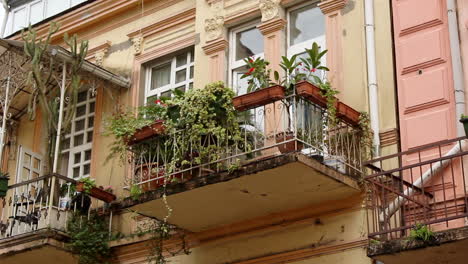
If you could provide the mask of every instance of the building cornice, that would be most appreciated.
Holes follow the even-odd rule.
[[[340,10],[345,7],[346,3],[347,5],[348,0],[325,0],[318,4],[318,5],[324,14],[327,14],[336,11]]]
[[[256,27],[261,31],[261,33],[264,35],[270,34],[270,33],[278,31],[284,29],[285,26],[287,22],[283,19],[281,18],[277,18],[275,19],[269,20],[263,23]]]
[[[226,40],[222,38],[220,38],[206,42],[206,45],[202,47],[206,55],[210,55],[217,52],[226,50],[228,48],[229,44],[230,43]]]
[[[143,37],[143,38],[163,31],[176,26],[192,21],[195,21],[195,14],[196,8],[191,8],[181,12],[177,14],[151,24],[127,33],[127,36],[131,39],[139,36]]]

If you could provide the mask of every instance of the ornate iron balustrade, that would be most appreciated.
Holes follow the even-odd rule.
[[[370,150],[363,135],[363,130],[356,124],[350,124],[339,118],[332,119],[328,110],[298,95],[289,95],[284,99],[265,105],[238,113],[241,138],[236,140],[234,134],[226,130],[226,136],[221,140],[211,135],[207,135],[195,144],[189,140],[190,136],[184,131],[178,131],[174,134],[160,135],[131,146],[132,154],[129,160],[132,165],[132,173],[127,179],[127,185],[139,185],[143,191],[152,190],[172,182],[178,182],[223,171],[232,171],[247,163],[277,155],[295,152],[314,158],[344,174],[360,178],[361,172],[361,161],[367,157]],[[213,151],[200,153],[196,147],[201,145],[205,147],[213,146]],[[179,157],[183,157],[183,161],[174,161],[174,153],[179,153]]]
[[[80,193],[77,193],[74,189],[76,181],[67,177],[56,174],[52,174],[25,181],[16,184],[10,185],[6,197],[0,199],[0,239],[29,233],[44,229],[51,229],[66,232],[67,228],[67,223],[73,213],[79,211],[83,217],[89,217],[90,213],[93,208],[101,208],[98,210],[102,210],[107,207],[103,202]]]
[[[392,239],[410,236],[411,229],[419,225],[427,225],[433,232],[465,225],[465,219],[468,215],[468,208],[465,173],[468,150],[465,137],[464,137],[434,143],[406,151],[368,161],[363,164],[368,168],[366,179],[369,195],[368,199],[369,237],[381,240]]]

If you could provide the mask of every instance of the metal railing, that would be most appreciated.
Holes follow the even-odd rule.
[[[434,143],[391,155],[368,161],[362,164],[368,168],[368,174],[365,179],[368,184],[369,195],[368,200],[369,237],[373,239],[385,240],[410,236],[411,230],[420,226],[428,226],[430,230],[437,231],[464,226],[468,211],[465,172],[467,166],[468,148],[465,137],[464,137]]]
[[[0,199],[0,239],[35,232],[42,229],[49,229],[66,232],[68,221],[74,212],[80,212],[82,217],[89,217],[92,210],[98,209],[102,212],[108,207],[105,203],[89,196],[75,191],[74,185],[76,181],[67,177],[56,174],[51,174],[24,181],[16,184],[10,185],[6,196]]]
[[[240,131],[240,136],[238,140],[230,131],[226,131],[226,135],[221,140],[212,135],[206,135],[196,144],[188,140],[179,140],[191,137],[184,131],[179,131],[175,134],[155,137],[132,146],[133,154],[130,161],[132,165],[132,173],[127,180],[127,184],[139,185],[144,191],[156,189],[166,183],[176,181],[183,181],[196,177],[232,170],[239,166],[253,161],[291,152],[298,152],[313,158],[342,173],[357,177],[361,176],[361,162],[370,149],[364,146],[362,129],[356,124],[352,125],[338,118],[332,119],[328,110],[298,95],[290,95],[284,99],[242,112],[238,112]],[[195,146],[214,146],[212,151],[200,153]],[[173,162],[173,155],[177,150],[184,158],[183,162]]]

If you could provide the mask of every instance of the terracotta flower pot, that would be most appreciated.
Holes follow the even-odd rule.
[[[351,107],[341,102],[338,102],[336,114],[336,116],[352,126],[357,126],[359,125],[360,113]]]
[[[140,185],[143,191],[144,192],[154,190],[164,185],[165,177],[164,178],[165,172],[164,168],[160,168],[156,173],[156,165],[145,164],[137,166],[135,173],[141,173],[141,181],[147,181],[153,179],[153,180]],[[168,183],[166,184],[170,184],[174,178],[181,180],[188,180],[192,178],[192,174],[191,170],[186,172],[173,174],[167,178]]]
[[[320,88],[309,82],[305,81],[301,81],[296,84],[296,90],[297,94],[320,106],[321,107],[326,108],[327,106],[327,98],[323,96],[322,96]]]
[[[288,153],[303,149],[303,144],[300,142],[296,140],[291,140],[293,141],[286,142],[282,144],[278,145],[278,149],[279,149],[281,153]],[[276,143],[278,144],[282,142],[290,140],[294,138],[294,134],[291,133],[293,132],[281,132],[276,135]],[[296,144],[297,142],[297,146],[296,148]]]
[[[117,197],[113,194],[105,191],[101,189],[96,187],[92,187],[90,191],[89,195],[93,197],[103,201],[107,203],[109,203],[115,200],[116,198]],[[81,192],[85,192],[84,183],[82,182],[78,182],[76,185],[76,191]]]
[[[257,107],[266,105],[285,98],[285,88],[279,85],[275,85],[270,87],[258,90],[254,92],[249,93],[239,96],[233,98],[233,104],[236,110],[243,111]]]
[[[137,130],[133,135],[132,137],[125,141],[129,145],[133,145],[139,143],[148,139],[154,136],[163,134],[165,131],[164,121],[162,120],[158,120],[153,123],[153,124],[149,125]]]

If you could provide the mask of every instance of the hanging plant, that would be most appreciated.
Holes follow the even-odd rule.
[[[107,224],[109,223],[104,218],[92,212],[89,217],[76,213],[71,216],[67,226],[67,233],[70,237],[70,241],[67,245],[73,253],[77,255],[79,264],[87,264],[108,263],[111,256],[111,251],[108,244],[110,237]]]

